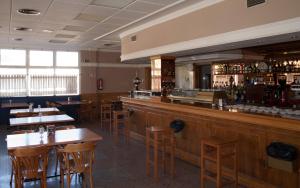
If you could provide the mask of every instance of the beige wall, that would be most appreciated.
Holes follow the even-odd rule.
[[[246,0],[225,0],[225,1],[185,15],[177,18],[151,27],[136,33],[137,37],[137,42],[130,42],[130,35],[123,38],[121,42],[122,50],[122,56],[128,54],[165,45],[181,42],[223,33],[247,28],[288,19],[292,18],[299,17],[300,13],[299,9],[300,5],[300,0],[269,0],[264,4],[249,8],[246,5]]]
[[[138,68],[110,67],[82,67],[81,70],[81,94],[99,93],[122,92],[126,92],[131,90],[134,88],[133,87],[132,81],[135,77],[137,71],[139,78],[144,80],[145,78],[145,68]],[[97,90],[96,83],[100,77],[103,81],[103,90]],[[143,83],[140,88],[143,89],[145,88]]]
[[[136,71],[141,79],[145,79],[145,68],[126,67],[122,67],[120,60],[120,53],[116,52],[111,52],[89,51],[81,51],[81,60],[87,59],[90,61],[85,62],[81,62],[81,76],[80,80],[81,90],[81,94],[88,94],[100,92],[102,93],[117,92],[126,92],[132,90],[133,86],[132,81],[135,77]],[[97,79],[103,78],[103,90],[97,90]],[[116,66],[116,64],[120,64],[117,67],[110,67],[110,63],[111,65]],[[144,84],[141,84],[141,88],[144,88]],[[103,68],[103,63],[105,65]]]

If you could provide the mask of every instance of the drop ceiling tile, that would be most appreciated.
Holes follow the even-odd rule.
[[[88,6],[87,6],[85,10],[82,13],[94,15],[99,16],[103,18],[106,18],[114,14],[120,10],[118,9],[105,7],[99,6],[90,5]]]
[[[69,25],[67,25],[62,29],[68,31],[73,31],[82,32],[86,30],[86,28],[79,26]]]
[[[146,13],[131,11],[128,10],[124,10],[120,12],[115,15],[114,14],[114,18],[118,18],[125,19],[135,20],[140,18],[146,15]]]
[[[56,33],[55,38],[75,38],[76,36],[77,35],[65,34],[57,34]]]
[[[107,7],[118,8],[120,9],[128,5],[133,2],[135,1],[133,0],[123,0],[119,1],[115,0],[93,0],[91,4],[94,5],[103,6]]]
[[[49,7],[48,11],[61,12],[66,12],[64,13],[73,12],[80,12],[87,6],[85,5],[76,3],[72,3],[68,1],[56,0],[54,0],[50,7]]]
[[[140,0],[138,1],[152,3],[162,5],[168,5],[176,2],[180,0]]]
[[[94,22],[100,22],[106,18],[101,16],[85,13],[81,13],[77,15],[74,19],[74,21],[79,21]]]
[[[68,3],[74,3],[79,4],[88,5],[94,0],[57,0],[60,1]]]
[[[150,13],[155,11],[163,7],[162,5],[154,4],[150,3],[142,2],[137,1],[127,8],[127,10],[140,11],[138,12]]]
[[[122,26],[120,25],[125,25],[133,21],[131,20],[133,19],[129,19],[119,18],[114,16],[112,17],[103,23],[105,23],[118,25]]]

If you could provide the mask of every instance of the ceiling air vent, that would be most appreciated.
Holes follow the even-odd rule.
[[[134,42],[137,40],[137,36],[135,35],[133,36],[132,37],[131,35],[130,40]]]
[[[32,31],[32,29],[31,28],[23,27],[15,27],[14,29],[17,31]]]
[[[251,7],[255,6],[259,4],[265,3],[267,1],[265,0],[247,0],[247,6],[248,8]]]
[[[69,41],[59,40],[55,40],[51,39],[53,40],[49,40],[49,43],[55,43],[60,44],[67,43]]]

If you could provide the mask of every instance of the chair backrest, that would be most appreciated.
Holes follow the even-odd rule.
[[[50,111],[48,112],[42,112],[42,115],[45,116],[56,115],[60,115],[65,113],[61,111]]]
[[[20,113],[16,113],[15,116],[15,117],[19,118],[24,117],[33,117],[38,116],[38,113],[34,112],[24,112]]]
[[[92,166],[94,159],[94,152],[96,144],[93,142],[85,142],[87,143],[70,144],[66,145],[62,151],[64,159],[65,159],[66,163],[66,167],[70,169],[71,168],[78,173],[84,172],[87,169],[85,168],[89,168]],[[71,163],[75,166],[70,166],[69,160],[70,158],[73,159],[74,163]]]
[[[39,176],[39,172],[40,166],[45,174],[45,171],[46,173],[48,162],[48,154],[49,148],[47,147],[33,147],[31,148],[20,148],[10,152],[11,157],[15,171],[16,175],[19,175],[24,178],[38,178]]]
[[[64,130],[73,129],[77,128],[73,125],[66,125],[64,126],[56,126],[56,128],[54,129],[59,130]]]

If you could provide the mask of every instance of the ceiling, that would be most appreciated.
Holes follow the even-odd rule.
[[[119,33],[125,30],[146,22],[150,20],[192,4],[202,0],[0,0],[0,47],[21,48],[50,49],[93,49],[113,51],[120,51],[120,44]],[[23,8],[34,9],[41,11],[40,15],[22,15],[16,11]],[[15,27],[24,27],[33,29],[31,31],[16,31]],[[93,39],[100,38],[97,40]]]

